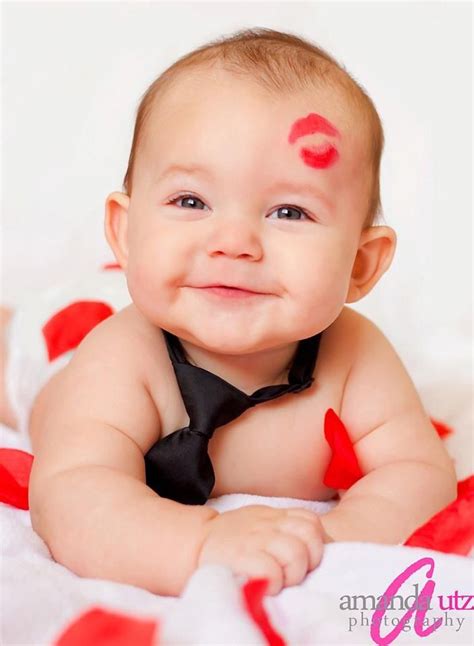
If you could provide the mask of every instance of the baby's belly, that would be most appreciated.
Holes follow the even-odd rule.
[[[292,405],[276,400],[263,407],[251,409],[229,424],[216,430],[209,444],[209,455],[213,464],[216,480],[210,497],[233,493],[246,493],[265,496],[287,497],[311,500],[329,500],[336,495],[336,491],[327,487],[322,482],[331,454],[323,433],[324,413],[332,404],[320,410],[316,406]],[[320,413],[315,415],[315,407]]]

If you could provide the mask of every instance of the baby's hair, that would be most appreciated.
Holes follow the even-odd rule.
[[[127,170],[123,182],[124,192],[130,195],[132,188],[132,177],[138,149],[142,140],[147,122],[155,104],[174,83],[178,82],[182,73],[194,68],[206,68],[218,63],[227,71],[235,75],[253,79],[273,94],[295,93],[324,85],[336,90],[341,89],[362,122],[362,128],[368,131],[368,145],[367,156],[372,178],[366,214],[363,223],[363,228],[372,226],[381,212],[380,185],[380,165],[384,144],[384,137],[382,124],[373,102],[365,91],[351,76],[344,67],[322,48],[299,36],[266,28],[254,28],[241,30],[229,36],[222,36],[207,43],[180,58],[155,79],[142,96],[137,111],[132,144]]]

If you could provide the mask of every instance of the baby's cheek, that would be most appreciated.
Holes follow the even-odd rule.
[[[147,254],[143,253],[138,256],[134,256],[130,258],[127,270],[127,283],[131,298],[139,309],[145,314],[151,315],[156,307],[160,292],[159,281],[160,268],[154,265],[146,255]]]
[[[334,257],[320,257],[312,263],[311,267],[301,274],[305,277],[299,286],[300,298],[308,315],[313,315],[317,312],[322,322],[333,321],[339,314],[341,309],[344,305],[350,278],[347,259],[341,259],[335,251]]]

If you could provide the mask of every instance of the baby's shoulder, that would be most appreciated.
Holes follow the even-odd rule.
[[[338,317],[329,327],[325,329],[322,335],[322,344],[326,343],[326,351],[335,357],[344,357],[348,359],[350,365],[360,357],[360,352],[363,344],[363,351],[365,351],[370,344],[372,339],[383,334],[381,330],[376,326],[374,322],[359,312],[345,305]]]
[[[65,370],[61,385],[63,401],[68,400],[66,408],[79,410],[91,420],[119,429],[134,440],[144,454],[157,440],[161,431],[161,422],[159,410],[148,386],[149,377],[153,369],[159,375],[162,352],[157,342],[153,343],[153,329],[133,304],[117,312],[94,327],[80,343]]]
[[[114,367],[121,370],[126,369],[130,374],[143,379],[147,373],[148,364],[152,363],[154,359],[153,352],[156,345],[156,335],[153,328],[140,313],[136,306],[131,304],[101,322],[90,331],[77,348],[73,356],[72,365],[87,364],[93,363],[97,366]]]
[[[127,365],[143,384],[158,410],[161,410],[168,400],[171,373],[173,373],[163,330],[149,321],[133,303],[132,303],[101,324],[104,328],[102,334],[108,338],[107,344],[117,348],[117,358],[123,365]],[[108,323],[109,327],[105,327]]]
[[[389,420],[409,409],[421,408],[421,403],[414,384],[401,358],[391,342],[378,325],[363,315],[346,307],[346,321],[341,326],[341,334],[345,330],[350,338],[350,367],[344,387],[340,417],[347,426],[353,443],[357,442],[374,429],[379,428]]]
[[[322,333],[316,369],[325,382],[329,378],[347,380],[349,374],[356,359],[356,351],[357,341],[360,337],[361,331],[370,321],[355,310],[345,306],[335,320]]]
[[[342,309],[340,313],[333,323],[324,331],[324,335],[331,334],[329,335],[347,336],[348,333],[352,334],[356,332],[359,327],[370,323],[369,319],[357,311],[345,305]]]
[[[122,469],[131,475],[144,481],[143,456],[160,437],[162,425],[159,411],[146,385],[148,365],[153,359],[150,355],[149,333],[137,314],[128,307],[100,322],[85,336],[75,350],[69,362],[46,382],[36,396],[30,415],[29,430],[34,455],[40,456],[41,472],[45,475],[88,463]]]
[[[388,355],[396,359],[398,355],[390,341],[379,326],[366,316],[346,306],[339,317],[328,330],[331,342],[342,348],[349,359],[350,369],[350,377],[354,381],[363,374],[367,374],[368,367],[372,370],[371,377],[375,378],[381,369]]]

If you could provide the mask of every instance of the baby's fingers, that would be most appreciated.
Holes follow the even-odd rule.
[[[262,551],[258,551],[243,556],[239,559],[238,566],[233,568],[236,574],[245,576],[249,578],[265,578],[269,581],[266,594],[273,596],[279,593],[283,587],[284,583],[284,573],[281,566],[273,556]]]
[[[319,564],[321,560],[324,548],[322,533],[319,523],[309,522],[304,517],[290,516],[279,521],[277,525],[278,529],[285,533],[289,533],[299,538],[305,545],[308,553],[309,563],[309,570],[315,569]]]
[[[283,569],[284,575],[284,587],[299,584],[305,577],[309,569],[309,555],[307,547],[304,542],[290,533],[278,532],[275,531],[265,546],[265,551],[275,557],[275,558]]]
[[[314,524],[319,527],[321,525],[320,516],[315,512],[305,508],[297,507],[292,508],[286,508],[285,511],[287,516],[303,518]]]

